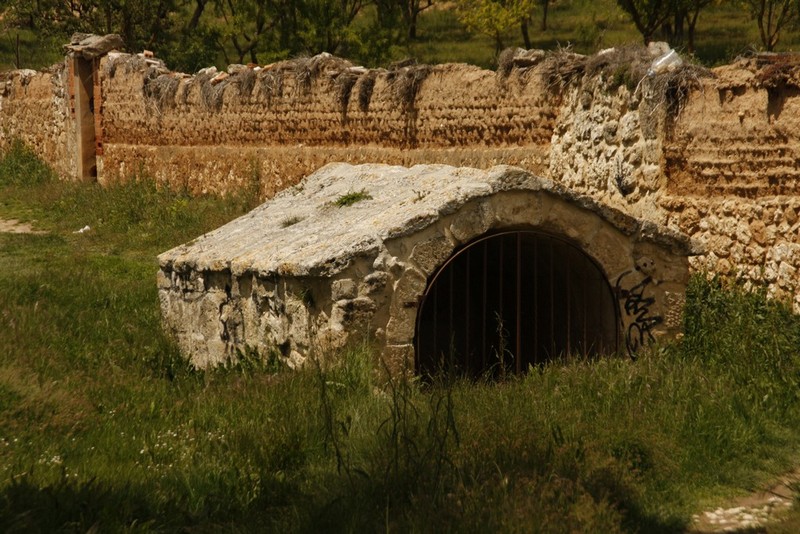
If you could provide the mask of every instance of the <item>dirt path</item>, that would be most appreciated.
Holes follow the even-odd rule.
[[[43,234],[47,232],[34,229],[30,223],[24,223],[14,219],[0,219],[0,233],[34,234]]]
[[[766,490],[762,490],[733,500],[722,507],[702,512],[693,517],[693,525],[689,532],[693,534],[700,534],[726,532],[760,532],[759,528],[769,523],[781,520],[780,516],[792,506],[796,496],[789,485],[800,483],[800,469],[782,477]]]

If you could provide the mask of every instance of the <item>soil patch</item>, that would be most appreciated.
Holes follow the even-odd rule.
[[[21,222],[15,219],[0,219],[0,233],[32,234],[44,234],[44,231],[36,230],[32,227],[31,223]]]
[[[689,532],[695,534],[701,534],[723,532],[760,532],[766,524],[780,521],[783,515],[793,504],[796,497],[792,489],[792,485],[797,483],[800,478],[800,469],[782,477],[766,490],[759,490],[751,494],[737,498],[728,503],[713,510],[705,511],[693,517],[693,525]]]

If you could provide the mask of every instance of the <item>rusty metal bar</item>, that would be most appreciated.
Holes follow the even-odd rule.
[[[522,264],[521,241],[521,233],[517,233],[516,236],[516,327],[516,340],[515,367],[517,373],[521,373],[522,369],[521,365],[522,355],[522,296],[521,294],[522,290],[521,286],[522,282]]]
[[[433,349],[432,356],[434,359],[434,361],[438,361],[439,356],[438,345],[438,312],[439,308],[438,297],[438,286],[433,287]]]
[[[487,254],[488,242],[484,240],[483,245],[482,272],[482,343],[482,369],[486,370],[487,366],[487,348],[486,315],[488,306],[487,297]]]
[[[582,302],[583,316],[583,342],[582,346],[583,358],[588,357],[588,331],[587,333],[588,325],[589,311],[587,307],[588,303],[588,297],[587,296],[590,289],[594,287],[593,281],[590,276],[587,284],[584,286]]]
[[[571,258],[567,258],[568,260],[564,266],[564,270],[566,273],[566,324],[566,355],[567,357],[571,356],[571,313],[572,309],[571,300],[571,281],[572,277],[569,270],[572,263]]]
[[[471,358],[470,345],[470,338],[471,334],[470,329],[470,287],[471,283],[470,268],[471,253],[468,248],[466,255],[465,293],[465,315],[464,319],[465,325],[465,354],[464,358],[465,364],[465,371],[468,376],[470,372],[470,362]]]
[[[549,270],[550,306],[550,333],[551,347],[549,357],[551,358],[555,357],[556,348],[555,337],[555,313],[554,309],[555,305],[554,284],[553,282],[554,278],[554,245],[552,241],[550,241]]]
[[[447,359],[448,371],[452,371],[455,357],[455,339],[453,334],[454,330],[453,293],[453,280],[454,276],[453,271],[455,270],[451,268],[449,271],[448,284],[449,293],[448,308],[448,318],[449,324],[447,346]]]
[[[528,365],[559,357],[561,351],[589,356],[610,350],[619,344],[622,335],[615,301],[605,277],[592,260],[571,244],[558,238],[531,232],[511,231],[484,237],[458,251],[431,278],[422,301],[417,322],[417,347],[420,358],[432,358],[417,364],[420,370],[433,372],[442,362],[470,376],[476,376],[502,362],[499,377],[510,372],[523,373]],[[514,363],[507,361],[507,357],[515,357]],[[470,250],[480,244],[481,249]]]
[[[498,355],[501,364],[500,369],[501,377],[505,377],[505,342],[502,338],[505,336],[504,325],[505,318],[503,311],[503,298],[504,262],[504,244],[505,240],[502,236],[499,240],[500,247],[499,254],[499,267],[500,275],[498,279],[499,288],[498,293],[499,298],[498,309],[498,333],[501,338],[499,344],[500,353]]]
[[[539,353],[540,348],[539,345],[539,240],[537,239],[533,247],[533,361],[539,363],[540,358]]]

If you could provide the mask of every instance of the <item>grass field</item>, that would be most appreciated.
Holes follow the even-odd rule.
[[[253,198],[192,198],[156,189],[147,179],[107,188],[61,183],[19,143],[0,158],[0,217],[30,220],[47,234],[0,234],[0,530],[4,532],[253,532],[388,531],[682,532],[693,513],[758,486],[797,465],[800,433],[800,319],[780,305],[726,283],[695,278],[691,284],[684,341],[655,348],[635,362],[616,356],[594,362],[570,360],[531,370],[526,376],[499,384],[440,383],[424,387],[413,380],[380,381],[377,362],[368,347],[355,347],[340,355],[335,368],[290,372],[273,363],[248,360],[230,368],[204,372],[190,370],[161,330],[155,281],[156,254],[215,227],[252,207]],[[789,532],[800,524],[798,513],[769,532]]]

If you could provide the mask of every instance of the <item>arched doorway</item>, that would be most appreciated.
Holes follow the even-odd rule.
[[[474,377],[485,375],[498,377],[510,373],[523,373],[529,366],[543,363],[566,354],[593,356],[615,352],[618,346],[618,316],[612,290],[602,271],[589,256],[567,241],[551,235],[532,231],[507,231],[482,237],[461,248],[430,278],[417,315],[415,346],[417,371],[423,375],[433,375],[443,371]]]

